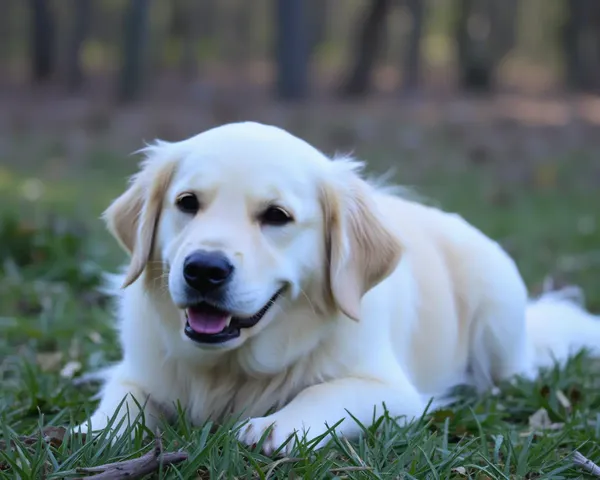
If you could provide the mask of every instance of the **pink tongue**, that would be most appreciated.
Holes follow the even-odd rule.
[[[197,333],[210,334],[220,333],[226,326],[230,315],[228,313],[219,311],[192,307],[187,310],[188,322],[191,328]]]

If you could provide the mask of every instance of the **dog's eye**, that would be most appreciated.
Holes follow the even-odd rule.
[[[179,196],[176,201],[176,205],[179,210],[185,213],[190,213],[194,214],[198,212],[200,205],[198,199],[194,194],[188,193],[184,193]]]
[[[275,206],[271,206],[264,211],[260,217],[260,220],[263,225],[277,226],[281,226],[293,221],[292,216],[286,211],[283,208]]]

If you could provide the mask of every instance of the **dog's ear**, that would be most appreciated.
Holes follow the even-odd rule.
[[[144,150],[148,153],[146,160],[142,163],[140,171],[132,177],[129,186],[126,191],[113,202],[103,214],[108,229],[121,245],[131,256],[130,262],[123,285],[123,289],[134,282],[142,273],[151,256],[154,242],[155,232],[162,207],[164,195],[170,183],[176,164],[175,160],[164,156],[160,151],[162,143]]]
[[[351,319],[359,321],[361,312],[361,302],[363,295],[383,280],[392,272],[399,262],[403,248],[397,236],[387,228],[380,217],[372,196],[372,188],[355,172],[361,165],[347,160],[334,160],[331,168],[335,171],[334,180],[325,185],[322,191],[326,236],[326,251],[328,255],[328,269],[326,273],[327,295],[334,306]]]

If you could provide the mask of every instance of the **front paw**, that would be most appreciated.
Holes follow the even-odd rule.
[[[296,438],[302,438],[303,432],[302,426],[294,425],[275,415],[269,415],[271,416],[250,419],[239,431],[238,436],[239,441],[244,444],[253,447],[259,444],[263,437],[262,449],[263,453],[268,456],[279,450],[279,454],[289,455],[295,444]]]
[[[87,440],[91,440],[99,435],[107,428],[108,424],[108,419],[105,415],[101,415],[95,414],[86,421],[80,424],[75,426],[71,428],[71,433],[76,435],[81,434],[86,436]]]
[[[129,434],[132,440],[135,439],[137,422],[130,424],[128,415],[118,415],[113,420],[103,413],[97,412],[88,420],[73,428],[72,433],[77,434],[80,432],[85,435],[88,440],[96,439],[101,436],[105,435],[109,442],[113,444],[119,439]]]

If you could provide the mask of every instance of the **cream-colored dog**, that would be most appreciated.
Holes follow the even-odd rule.
[[[109,229],[132,256],[120,295],[118,315],[124,359],[108,371],[99,406],[91,421],[93,430],[106,428],[108,417],[133,418],[143,409],[146,426],[152,428],[160,414],[174,412],[178,403],[195,424],[242,413],[250,418],[239,432],[240,441],[253,445],[269,430],[263,449],[272,454],[295,432],[316,438],[336,424],[338,434],[355,437],[361,430],[354,418],[369,426],[376,411],[409,420],[422,415],[429,398],[445,394],[450,388],[466,381],[482,389],[518,374],[535,377],[537,370],[584,347],[600,351],[600,323],[575,303],[554,293],[528,303],[526,289],[515,264],[500,246],[459,217],[395,196],[366,182],[359,174],[361,164],[347,159],[330,159],[305,142],[279,128],[253,123],[237,123],[215,128],[178,143],[159,142],[145,149],[147,158],[125,193],[105,212]]]

